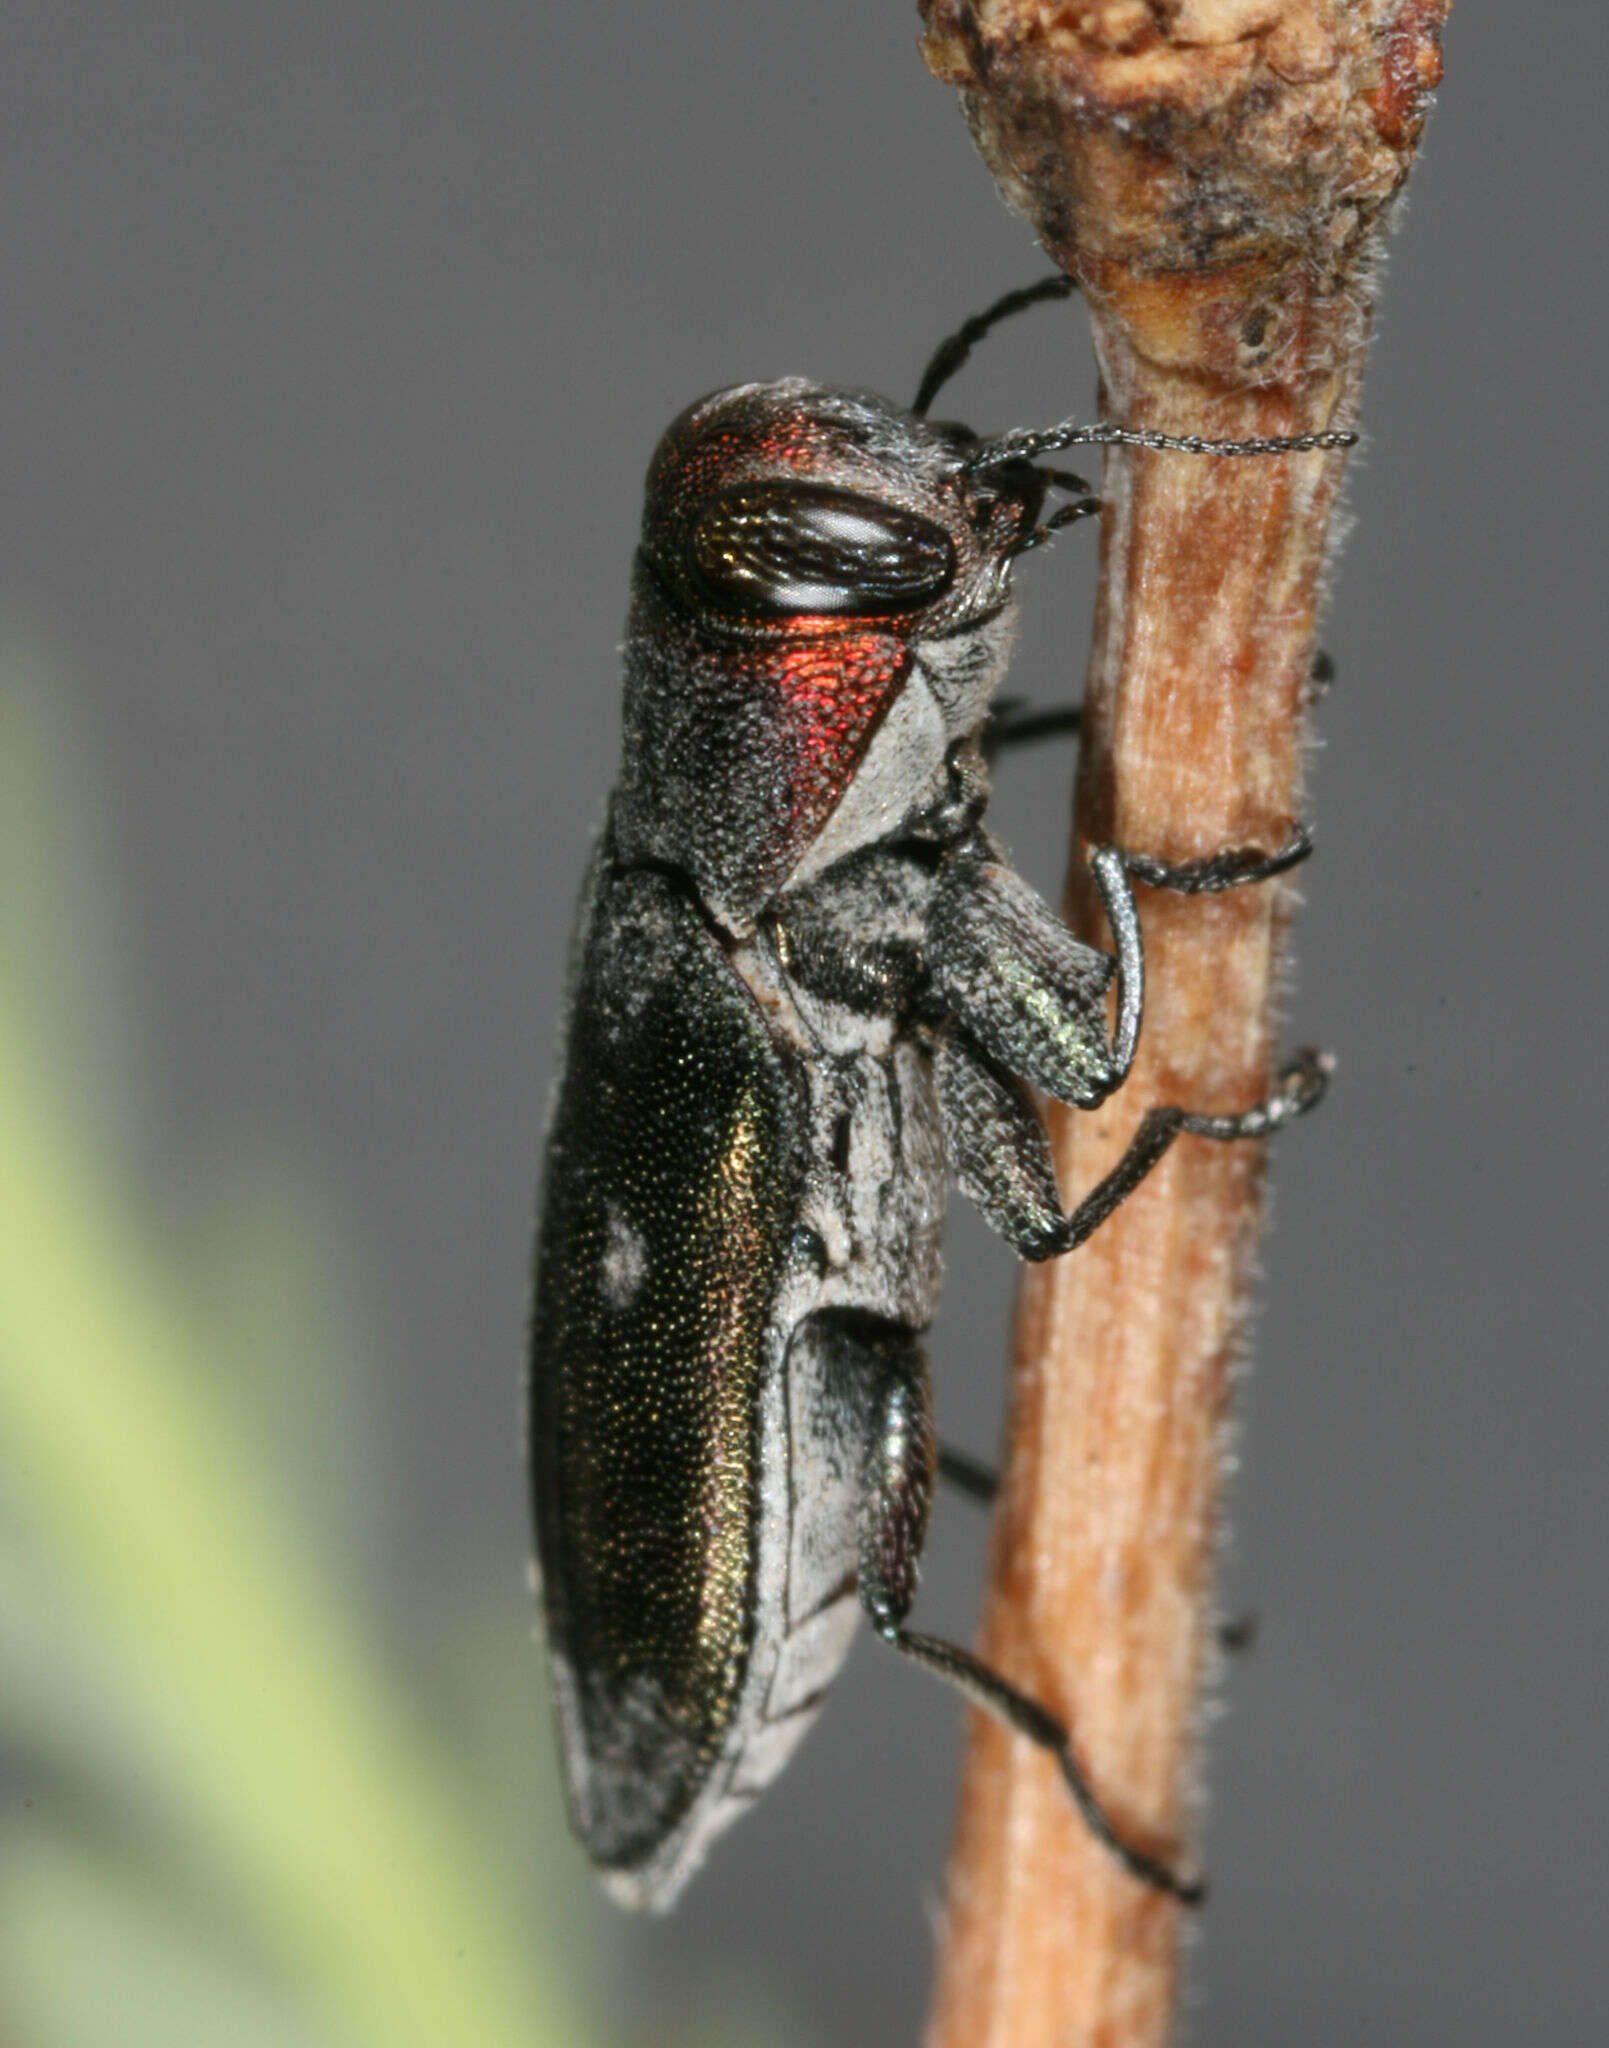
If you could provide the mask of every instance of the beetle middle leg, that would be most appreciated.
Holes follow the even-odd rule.
[[[1268,1135],[1318,1104],[1327,1084],[1330,1063],[1323,1055],[1305,1048],[1285,1067],[1275,1092],[1247,1111],[1232,1115],[1201,1114],[1170,1105],[1149,1109],[1117,1164],[1069,1211],[1063,1210],[1045,1129],[1027,1089],[963,1036],[952,1033],[940,1049],[938,1068],[942,1112],[954,1170],[962,1188],[986,1220],[1025,1259],[1036,1262],[1064,1254],[1082,1244],[1140,1184],[1182,1134],[1229,1142]]]
[[[864,1444],[858,1536],[858,1593],[872,1626],[885,1642],[1052,1755],[1086,1824],[1128,1872],[1142,1882],[1192,1905],[1204,1896],[1200,1880],[1180,1878],[1162,1858],[1129,1841],[1101,1803],[1074,1752],[1068,1729],[1058,1718],[959,1645],[905,1627],[914,1598],[935,1468],[925,1355],[915,1334],[891,1326],[859,1348],[864,1372]]]
[[[992,763],[1001,753],[1045,739],[1075,735],[1081,730],[1083,705],[1069,704],[1036,710],[1022,697],[1008,696],[996,698],[980,740],[985,758]],[[1315,652],[1310,667],[1307,701],[1312,704],[1328,692],[1337,674],[1334,658],[1322,647]],[[1307,850],[1311,851],[1311,835],[1299,829],[1286,843],[1285,854],[1305,837]],[[1275,873],[1306,855],[1294,854],[1268,873]],[[1150,879],[1131,865],[1131,871],[1144,881]],[[1243,874],[1236,879],[1244,881],[1263,877]]]

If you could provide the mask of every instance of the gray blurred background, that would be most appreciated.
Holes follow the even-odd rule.
[[[644,463],[663,424],[697,393],[790,370],[907,395],[931,344],[968,312],[1048,266],[976,161],[952,95],[925,77],[906,1],[625,10],[500,4],[83,7],[13,0],[0,95],[7,316],[0,334],[0,604],[71,667],[70,711],[119,876],[112,925],[136,971],[150,1063],[144,1158],[153,1204],[183,1204],[196,1154],[249,1130],[308,1160],[347,1218],[382,1361],[379,1423],[351,1452],[385,1500],[377,1559],[400,1652],[421,1614],[521,1581],[528,1541],[518,1417],[528,1229],[574,887],[614,764],[619,636]],[[1282,1142],[1254,1373],[1245,1386],[1225,1602],[1263,1619],[1213,1736],[1212,1901],[1191,1973],[1191,2039],[1208,2044],[1595,2043],[1605,2031],[1609,1410],[1604,1384],[1604,692],[1601,108],[1609,35],[1591,0],[1532,10],[1461,0],[1446,41],[1447,80],[1387,277],[1327,641],[1340,679],[1317,716],[1316,823],[1290,1032],[1335,1046],[1341,1072],[1325,1113]],[[661,2040],[720,1983],[761,2001],[800,2043],[914,2041],[923,2009],[962,1717],[954,1701],[866,1641],[801,1756],[664,1924],[595,1917],[618,2029]],[[935,1369],[942,1427],[982,1452],[996,1444],[1010,1263],[958,1203]],[[1081,317],[1051,309],[1001,332],[950,400],[980,427],[1048,422],[1094,399]],[[1019,687],[1048,702],[1074,693],[1086,638],[1094,536],[1079,530],[1027,567]],[[1003,767],[996,821],[1036,884],[1058,887],[1071,763],[1055,746]],[[965,1506],[940,1504],[921,1609],[929,1626],[970,1629],[984,1534]],[[506,1646],[540,1699],[540,1652],[519,1633]],[[589,1878],[564,1846],[558,1866],[591,1915]]]

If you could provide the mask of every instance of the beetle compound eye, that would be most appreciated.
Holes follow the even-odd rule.
[[[735,486],[714,496],[698,513],[687,543],[688,564],[698,588],[722,609],[761,618],[808,614],[867,617],[913,611],[933,601],[947,589],[955,572],[954,546],[942,527],[902,508],[830,487],[782,481]]]

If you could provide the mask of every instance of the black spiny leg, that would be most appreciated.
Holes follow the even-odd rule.
[[[937,1454],[937,1477],[977,1504],[984,1506],[992,1505],[999,1490],[999,1477],[993,1469],[952,1446],[940,1444]]]
[[[1180,1878],[1164,1861],[1126,1840],[1099,1800],[1073,1752],[1068,1730],[1057,1718],[959,1646],[903,1626],[913,1600],[935,1464],[924,1357],[912,1335],[898,1345],[886,1340],[866,1350],[865,1365],[878,1381],[869,1394],[859,1538],[858,1594],[875,1630],[884,1641],[1053,1755],[1087,1826],[1133,1877],[1190,1905],[1200,1902],[1206,1888],[1199,1880]]]
[[[1019,698],[1004,698],[997,701],[983,730],[981,742],[985,758],[992,763],[1003,751],[1037,742],[1042,739],[1076,734],[1080,725],[1083,707],[1075,704],[1035,710]]]
[[[1121,856],[1127,874],[1145,885],[1186,894],[1215,893],[1271,878],[1305,861],[1314,850],[1311,829],[1299,824],[1276,852],[1270,854],[1257,847],[1229,848],[1207,857],[1172,865],[1145,855],[1125,852]]]
[[[936,1476],[979,1507],[991,1507],[998,1496],[1001,1481],[995,1471],[967,1453],[940,1443],[937,1454]],[[1224,1654],[1239,1657],[1254,1647],[1260,1628],[1260,1619],[1255,1611],[1248,1610],[1216,1625],[1216,1637],[1219,1648]]]
[[[1266,1136],[1317,1104],[1327,1084],[1330,1063],[1324,1055],[1305,1049],[1283,1071],[1277,1091],[1245,1113],[1226,1116],[1204,1115],[1168,1105],[1149,1109],[1117,1165],[1069,1212],[1063,1210],[1044,1127],[1028,1091],[963,1033],[952,1031],[940,1047],[937,1064],[942,1115],[952,1164],[963,1189],[989,1223],[1023,1258],[1037,1261],[1061,1255],[1083,1243],[1152,1170],[1179,1136],[1189,1134],[1226,1142]]]
[[[1115,959],[1082,944],[983,840],[959,847],[944,868],[929,924],[928,963],[932,991],[950,1021],[937,1049],[936,1074],[949,1161],[963,1189],[995,1230],[1023,1257],[1039,1261],[1075,1249],[1132,1192],[1182,1133],[1223,1141],[1266,1136],[1319,1102],[1327,1082],[1329,1061],[1311,1049],[1296,1056],[1267,1100],[1238,1115],[1211,1115],[1172,1106],[1150,1109],[1117,1166],[1070,1212],[1063,1210],[1044,1127],[1029,1091],[1033,1086],[1084,1109],[1098,1106],[1124,1081],[1134,1056],[1143,1012],[1144,953],[1130,873],[1154,884],[1194,892],[1232,887],[1264,877],[1306,857],[1308,837],[1301,832],[1277,855],[1244,848],[1176,867],[1104,847],[1090,861],[1115,942]],[[1108,1036],[1105,993],[1115,973],[1118,991],[1115,1027]]]
[[[1191,1906],[1199,1904],[1207,1894],[1204,1879],[1180,1877],[1166,1862],[1126,1840],[1100,1802],[1073,1752],[1068,1730],[1050,1712],[1014,1688],[967,1651],[950,1642],[893,1626],[878,1626],[881,1636],[906,1656],[960,1691],[963,1695],[1054,1756],[1069,1791],[1090,1830],[1132,1877]]]

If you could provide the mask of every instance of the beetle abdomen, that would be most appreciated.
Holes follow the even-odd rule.
[[[764,1344],[804,1172],[799,1088],[748,993],[683,887],[659,872],[618,872],[604,854],[571,1013],[567,1062],[550,1141],[537,1260],[532,1346],[532,1464],[539,1544],[572,1819],[597,1862],[627,1871],[650,1857],[686,1812],[720,1754],[741,1691],[751,1642],[759,1512],[757,1424]]]

